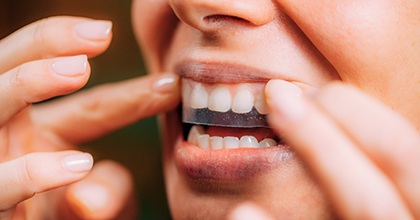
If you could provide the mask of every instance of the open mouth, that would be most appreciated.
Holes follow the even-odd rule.
[[[182,116],[182,120],[184,124],[184,140],[205,150],[237,149],[240,148],[263,148],[281,146],[281,138],[276,137],[269,127],[266,118],[268,111],[264,95],[264,89],[265,83],[221,84],[214,84],[210,85],[197,82],[190,79],[182,78],[182,97],[183,101]]]
[[[295,154],[269,127],[267,120],[268,108],[265,102],[264,89],[269,78],[275,78],[272,74],[239,65],[229,65],[218,63],[205,63],[189,61],[180,64],[174,71],[181,75],[182,85],[182,108],[179,121],[183,127],[183,137],[175,143],[174,154],[175,163],[179,172],[190,181],[197,183],[202,187],[207,187],[208,181],[219,184],[228,183],[227,188],[233,183],[241,184],[245,180],[286,167]],[[203,179],[206,184],[201,185]]]

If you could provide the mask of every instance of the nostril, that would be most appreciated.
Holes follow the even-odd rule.
[[[219,14],[213,14],[215,15],[210,15],[203,18],[203,20],[205,23],[214,24],[220,24],[226,22],[231,22],[247,24],[251,24],[252,23],[247,20],[236,16],[225,15]]]

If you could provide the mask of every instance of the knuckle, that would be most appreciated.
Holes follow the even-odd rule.
[[[25,87],[26,82],[25,78],[25,74],[24,74],[26,67],[25,69],[25,65],[21,65],[16,68],[15,69],[11,74],[9,78],[9,83],[12,88],[21,88]]]
[[[35,44],[43,45],[48,45],[48,38],[47,29],[50,18],[45,18],[43,19],[38,21],[33,25],[35,25],[33,34],[32,39]]]
[[[22,185],[27,193],[29,194],[29,197],[33,196],[37,190],[36,190],[34,182],[33,173],[32,160],[32,155],[30,154],[22,157],[20,161],[20,168],[19,177],[20,185]]]
[[[69,45],[71,45],[71,40],[70,42],[71,35],[62,32],[69,31],[66,29],[68,20],[64,18],[56,17],[49,17],[38,21],[34,24],[34,28],[32,40],[34,45],[44,51],[45,56],[48,57],[52,54],[66,54],[68,49]]]

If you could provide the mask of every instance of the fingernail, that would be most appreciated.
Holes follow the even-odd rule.
[[[112,22],[108,21],[100,20],[95,20],[93,21],[86,21],[75,24],[75,30],[78,35],[83,38],[90,40],[107,40],[111,32],[112,26]]]
[[[86,183],[78,185],[75,189],[74,188],[73,195],[76,200],[76,204],[79,204],[79,208],[85,212],[85,214],[92,213],[103,210],[107,205],[111,198],[109,192],[104,186],[97,184],[87,183]]]
[[[179,77],[178,75],[167,73],[169,74],[164,74],[154,82],[153,87],[154,90],[159,92],[162,93],[172,92],[176,87],[178,83],[179,79]]]
[[[289,82],[281,80],[272,80],[267,84],[266,89],[267,103],[276,111],[280,113],[284,118],[291,120],[297,120],[301,118],[304,112],[305,107],[304,102],[302,98],[302,90],[297,86]]]
[[[83,172],[91,170],[91,169],[93,165],[93,158],[90,154],[86,153],[74,153],[76,154],[71,154],[64,157],[63,160],[64,166],[68,171],[75,172]]]
[[[86,73],[87,69],[87,56],[85,55],[81,55],[77,56],[69,57],[59,59],[54,61],[51,66],[52,70],[56,73],[60,75],[69,76],[82,75]]]

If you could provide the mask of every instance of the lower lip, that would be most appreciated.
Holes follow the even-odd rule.
[[[259,149],[240,149],[218,150],[204,150],[181,139],[180,138],[175,148],[175,159],[178,169],[186,176],[193,180],[209,180],[232,181],[245,180],[266,173],[283,166],[292,158],[294,154],[288,147],[282,146]]]

